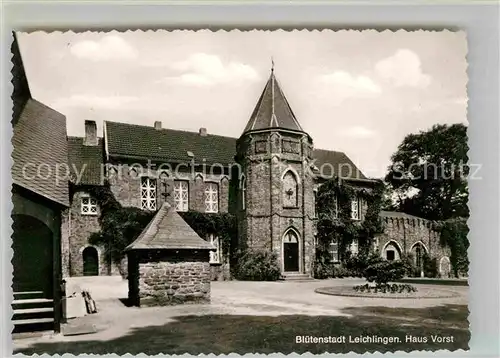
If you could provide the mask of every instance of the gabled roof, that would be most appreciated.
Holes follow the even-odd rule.
[[[214,246],[201,238],[168,203],[164,203],[160,208],[151,221],[135,241],[126,248],[126,250],[147,249],[184,249],[207,250],[215,250]]]
[[[156,129],[152,127],[105,121],[105,126],[107,145],[107,150],[110,157],[126,157],[134,159],[169,160],[169,161],[190,162],[192,158],[188,156],[188,152],[192,152],[196,162],[201,162],[203,158],[208,164],[213,163],[218,163],[226,165],[234,162],[234,157],[236,153],[236,142],[235,138],[221,136],[208,134],[204,136],[198,133],[167,129]]]
[[[189,163],[191,159],[187,154],[188,150],[193,153],[197,163],[204,159],[207,164],[218,163],[225,165],[234,163],[234,159],[236,152],[236,138],[208,134],[204,136],[194,132],[181,131],[169,129],[156,129],[152,127],[106,121],[105,126],[108,148],[108,152],[110,156],[149,160],[177,161]],[[340,171],[343,178],[367,179],[350,159],[342,152],[319,149],[315,149],[313,153],[314,163],[317,168],[321,170],[324,177],[331,178],[332,174],[337,176]]]
[[[94,146],[84,145],[84,137],[68,137],[68,158],[71,174],[71,182],[77,185],[102,185],[101,180],[101,169],[104,162],[103,143],[102,137],[98,139],[98,145]],[[81,179],[77,177],[81,175]]]
[[[330,178],[334,177],[360,179],[367,179],[364,175],[355,165],[345,153],[341,152],[319,149],[315,149],[313,153],[313,159],[315,159],[314,166],[319,169],[319,175],[325,178]]]
[[[279,128],[303,132],[303,130],[296,118],[278,82],[274,74],[273,70],[270,76],[253,112],[244,130],[244,133],[255,130],[259,130],[273,128]]]
[[[27,101],[31,98],[31,94],[25,71],[16,34],[13,31],[13,41],[11,47],[11,52],[12,56],[11,60],[13,65],[11,70],[13,89],[12,97],[13,103],[13,114],[12,123],[14,124],[19,118],[19,116]]]
[[[63,165],[67,165],[68,161],[66,133],[66,120],[65,116],[41,103],[33,99],[29,99],[15,122],[12,139],[13,149],[12,155],[13,163],[11,170],[13,183],[65,206],[69,206],[69,191],[67,178],[57,177],[56,168],[60,168],[60,176],[66,175]],[[38,168],[41,175],[37,173]]]

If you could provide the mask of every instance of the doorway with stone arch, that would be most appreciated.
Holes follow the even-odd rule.
[[[284,272],[299,272],[299,235],[297,231],[293,228],[288,228],[283,236],[283,268]]]
[[[99,260],[98,253],[96,247],[89,246],[84,249],[82,253],[83,263],[83,276],[99,276]]]
[[[12,246],[14,254],[12,259],[13,269],[13,288],[14,292],[32,291],[39,291],[43,292],[44,297],[53,298],[53,293],[54,277],[53,272],[54,268],[53,245],[53,234],[50,228],[40,220],[30,215],[18,214],[12,215],[13,223]]]
[[[424,277],[424,256],[428,253],[427,249],[424,244],[420,241],[418,241],[412,246],[410,251],[413,256],[417,276]]]

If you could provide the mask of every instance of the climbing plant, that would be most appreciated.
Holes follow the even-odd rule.
[[[116,200],[107,182],[104,186],[96,187],[90,187],[86,190],[96,199],[100,209],[100,231],[91,235],[89,242],[94,245],[99,245],[105,248],[107,257],[118,263],[125,255],[125,248],[136,239],[151,220],[155,213],[134,207],[124,207]],[[202,213],[190,211],[188,212],[179,213],[200,237],[207,239],[209,234],[215,234],[220,238],[222,254],[227,255],[231,246],[231,240],[235,239],[237,230],[235,219],[233,215],[226,213]]]
[[[333,263],[328,248],[333,239],[338,243],[339,260],[346,260],[349,256],[348,247],[354,239],[358,240],[360,258],[368,257],[372,240],[375,235],[383,232],[383,226],[379,215],[381,208],[384,188],[382,183],[375,182],[373,188],[358,188],[348,185],[337,179],[331,179],[320,186],[317,195],[317,249],[314,273],[317,278],[329,276]],[[351,201],[358,198],[364,200],[369,206],[362,222],[351,220]]]
[[[461,275],[468,275],[468,270],[469,262],[467,252],[469,246],[468,235],[469,230],[467,225],[466,218],[456,218],[437,223],[437,229],[439,230],[441,243],[449,247],[451,252],[450,260],[455,278]]]

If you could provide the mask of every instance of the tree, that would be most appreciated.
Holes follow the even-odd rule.
[[[467,177],[469,170],[467,163],[468,159],[467,154],[468,148],[466,126],[462,124],[454,124],[452,125],[435,125],[429,130],[407,135],[391,158],[392,162],[385,180],[399,195],[399,199],[397,204],[399,211],[418,216],[431,220],[444,220],[459,217],[468,217],[469,213],[467,205],[468,198]]]

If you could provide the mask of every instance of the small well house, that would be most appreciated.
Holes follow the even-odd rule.
[[[128,261],[129,300],[132,305],[141,306],[158,306],[189,303],[210,303],[210,275],[209,252],[216,249],[212,244],[202,239],[182,218],[168,203],[164,203],[148,225],[134,242],[126,248]]]

